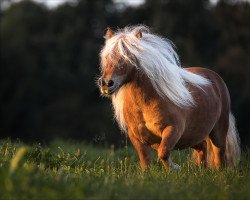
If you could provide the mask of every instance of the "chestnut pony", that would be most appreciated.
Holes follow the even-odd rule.
[[[233,116],[230,111],[230,98],[228,90],[224,82],[220,76],[214,72],[208,69],[196,67],[186,68],[181,68],[178,56],[174,49],[172,42],[154,34],[145,26],[132,26],[114,32],[107,28],[105,44],[100,54],[101,60],[101,76],[98,81],[99,86],[102,94],[106,96],[111,97],[114,109],[114,115],[121,129],[127,133],[139,156],[142,169],[146,169],[149,165],[150,159],[150,151],[151,147],[158,151],[158,157],[167,169],[179,170],[179,166],[171,161],[170,156],[172,150],[176,149],[181,149],[190,147],[194,149],[194,155],[199,166],[202,165],[217,169],[224,165],[229,166],[235,166],[239,163],[240,154],[239,139],[235,125],[235,121]]]

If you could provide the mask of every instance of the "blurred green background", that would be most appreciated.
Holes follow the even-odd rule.
[[[46,141],[56,138],[69,138],[83,140],[96,144],[111,144],[122,145],[126,140],[125,134],[121,134],[113,118],[111,103],[108,99],[101,99],[95,81],[99,73],[99,52],[104,42],[103,36],[107,26],[115,28],[142,23],[152,28],[155,32],[172,40],[176,45],[183,66],[201,66],[209,68],[219,73],[227,84],[231,94],[233,112],[235,115],[243,146],[250,145],[250,135],[248,126],[250,124],[250,1],[220,1],[216,3],[206,0],[150,0],[140,1],[140,5],[129,4],[124,1],[100,0],[75,0],[52,8],[40,3],[25,0],[17,2],[9,0],[1,0],[0,26],[0,45],[1,49],[0,60],[0,102],[1,108],[0,137],[19,138],[26,141]]]

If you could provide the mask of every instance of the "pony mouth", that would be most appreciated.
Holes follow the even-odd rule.
[[[110,88],[104,88],[106,89],[101,88],[101,93],[106,96],[110,96],[116,92],[119,88],[119,86],[115,86],[113,87],[109,89]]]

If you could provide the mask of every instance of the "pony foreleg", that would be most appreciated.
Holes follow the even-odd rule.
[[[176,164],[175,164],[171,161],[170,154],[180,137],[180,133],[177,131],[171,126],[170,126],[166,128],[165,128],[162,135],[162,139],[160,144],[158,148],[158,157],[162,162],[166,170],[172,169],[176,171],[177,171],[181,168]]]
[[[142,169],[142,170],[146,170],[149,166],[150,162],[150,153],[151,147],[142,143],[135,137],[134,137],[132,133],[128,131],[129,139],[130,137],[131,142],[136,150],[138,154],[140,161],[140,165]]]

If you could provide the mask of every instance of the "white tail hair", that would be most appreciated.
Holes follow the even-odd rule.
[[[241,155],[240,146],[240,139],[235,124],[235,119],[232,113],[230,111],[229,118],[229,127],[226,139],[226,164],[230,167],[236,167],[238,164],[240,160],[240,153]]]
[[[105,66],[106,60],[110,58],[110,60],[117,60],[122,59],[132,64],[148,76],[154,88],[160,96],[164,98],[166,97],[179,107],[193,106],[195,103],[191,93],[187,87],[187,83],[200,88],[210,84],[209,80],[199,75],[190,72],[184,69],[180,65],[179,58],[171,41],[151,33],[147,27],[141,25],[139,26],[125,27],[125,28],[116,32],[114,36],[106,41],[105,45],[100,53],[102,66]],[[136,35],[138,32],[142,32],[142,38],[137,38]]]

